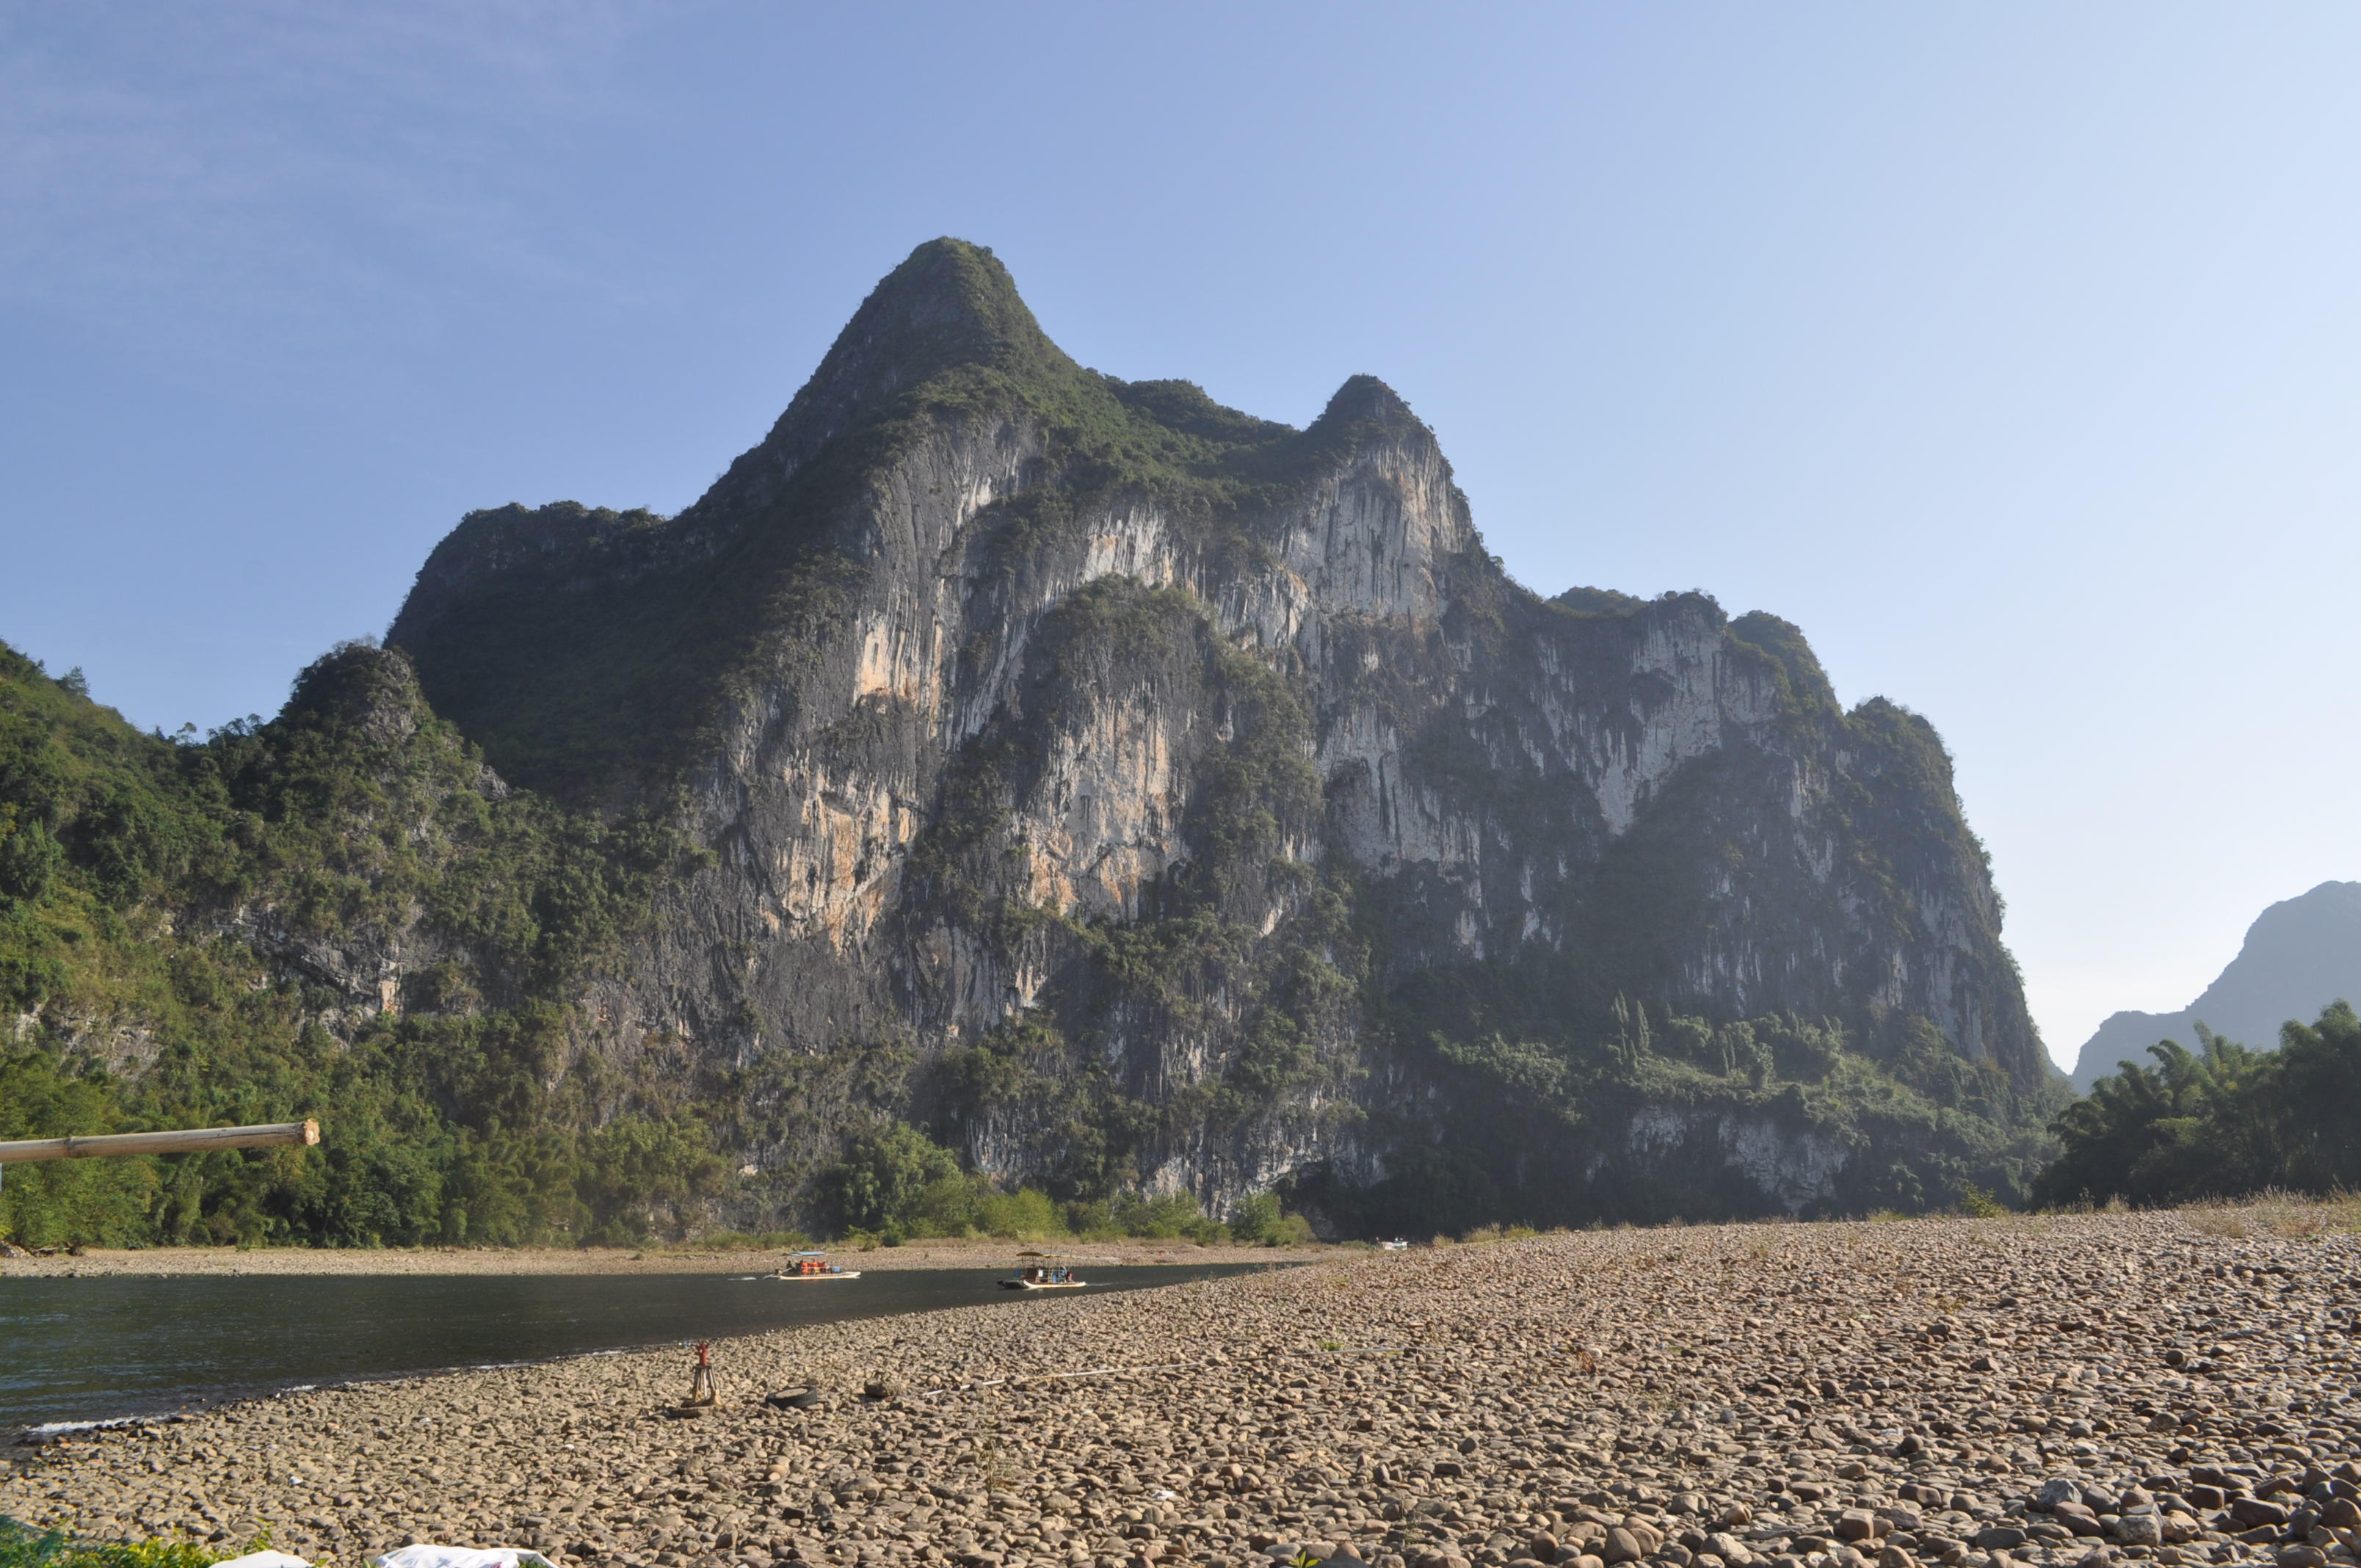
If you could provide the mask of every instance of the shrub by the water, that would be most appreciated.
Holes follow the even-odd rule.
[[[1276,1246],[1302,1245],[1313,1239],[1310,1225],[1303,1216],[1286,1214],[1276,1193],[1259,1193],[1244,1200],[1228,1223],[1234,1241]]]
[[[0,1516],[0,1568],[204,1568],[230,1554],[184,1537],[155,1538],[131,1542],[94,1542],[74,1539],[57,1530],[37,1531],[6,1516]]]

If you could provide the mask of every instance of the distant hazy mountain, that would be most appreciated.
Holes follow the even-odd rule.
[[[2327,882],[2297,897],[2269,905],[2249,928],[2239,954],[2194,1003],[2179,1013],[2119,1012],[2107,1019],[2082,1047],[2071,1078],[2081,1091],[2126,1059],[2147,1065],[2147,1047],[2170,1037],[2194,1048],[2192,1024],[2200,1020],[2217,1033],[2259,1049],[2277,1047],[2280,1025],[2292,1018],[2311,1022],[2324,1005],[2338,999],[2361,1000],[2361,883]]]

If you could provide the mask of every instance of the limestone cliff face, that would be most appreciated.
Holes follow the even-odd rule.
[[[1076,368],[1043,339],[987,252],[938,241],[881,285],[774,432],[677,520],[562,507],[475,514],[434,553],[393,630],[435,701],[514,782],[598,801],[664,800],[711,860],[665,894],[653,937],[581,1002],[586,1048],[625,1052],[654,1034],[686,1040],[751,1086],[747,1158],[794,1187],[862,1116],[889,1111],[940,1128],[988,1171],[1081,1191],[1123,1184],[1193,1191],[1218,1209],[1248,1191],[1315,1172],[1330,1195],[1369,1189],[1464,1122],[1471,1092],[1389,999],[1464,983],[1470,1036],[1535,1015],[1570,1039],[1615,1006],[1728,1020],[1784,1014],[1846,1021],[1858,1049],[1923,1019],[1958,1057],[2010,1083],[2036,1082],[2039,1060],[1981,851],[1960,821],[1941,747],[1923,720],[1879,701],[1843,714],[1795,629],[1693,596],[1535,598],[1488,556],[1433,436],[1382,383],[1356,377],[1302,433],[1222,411],[1181,383],[1122,385]],[[1742,1206],[1808,1208],[1842,1190],[1845,1148],[1775,1109],[1726,1114],[1642,1104],[1613,1126],[1561,1125],[1582,1147],[1533,1180],[1567,1189],[1682,1139],[1720,1149]]]

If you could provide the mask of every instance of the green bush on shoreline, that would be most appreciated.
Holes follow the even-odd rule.
[[[59,1530],[38,1531],[7,1516],[0,1515],[0,1568],[205,1568],[231,1554],[185,1537],[154,1538],[134,1542],[94,1542],[73,1539]]]

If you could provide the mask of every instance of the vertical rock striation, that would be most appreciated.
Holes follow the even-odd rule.
[[[1070,1190],[1191,1190],[1217,1208],[1283,1179],[1336,1216],[1457,1214],[1452,1201],[1550,1217],[1647,1211],[1651,1175],[1704,1160],[1694,1207],[1800,1210],[1860,1196],[1925,1152],[1882,1148],[1872,1122],[1831,1115],[1784,1041],[1818,1039],[1916,1105],[2013,1106],[2043,1075],[1984,857],[1960,816],[1942,745],[1923,719],[1880,699],[1843,712],[1796,629],[1764,614],[1730,620],[1704,596],[1531,595],[1486,553],[1433,435],[1382,382],[1356,376],[1302,432],[1220,409],[1186,382],[1122,383],[1076,367],[1046,340],[990,253],[948,239],[925,246],[877,288],[773,431],[676,519],[560,506],[474,513],[433,553],[389,638],[414,660],[428,696],[512,783],[611,809],[654,802],[711,853],[665,895],[649,937],[577,1009],[588,1047],[618,1053],[663,1036],[743,1086],[747,1155],[794,1190],[862,1119],[890,1113],[933,1125],[990,1172]],[[1465,1200],[1405,1197],[1416,1171],[1446,1173]]]

